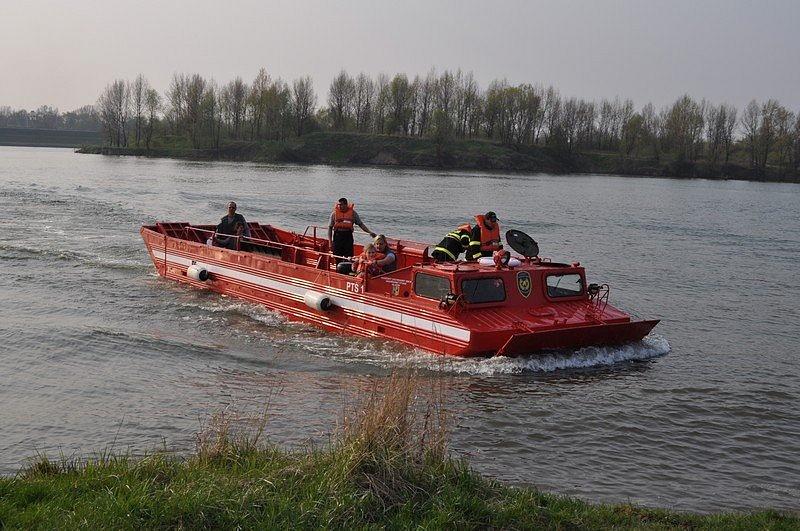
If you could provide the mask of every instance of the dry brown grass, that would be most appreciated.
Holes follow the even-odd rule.
[[[449,436],[447,411],[445,405],[443,386],[440,380],[433,381],[421,378],[416,372],[395,370],[386,380],[376,380],[369,389],[360,396],[353,407],[345,408],[338,443],[360,449],[366,452],[391,453],[409,460],[419,460],[427,458],[445,458]]]
[[[260,414],[255,415],[249,414],[232,413],[224,410],[211,415],[207,421],[201,422],[201,429],[195,434],[196,456],[200,461],[215,461],[221,459],[229,459],[233,456],[258,449],[267,424],[269,406],[265,406]]]

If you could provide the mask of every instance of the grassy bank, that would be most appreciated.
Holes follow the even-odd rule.
[[[253,162],[350,165],[363,165],[473,170],[490,170],[561,174],[568,173],[589,173],[686,178],[730,179],[789,182],[800,182],[799,175],[782,175],[771,170],[764,176],[755,175],[749,168],[738,164],[711,166],[702,161],[693,162],[656,161],[652,159],[631,157],[623,158],[617,153],[600,151],[572,154],[541,146],[509,146],[485,140],[457,140],[441,145],[431,139],[350,133],[317,132],[281,141],[242,142],[225,142],[217,149],[193,149],[185,138],[173,137],[158,138],[150,148],[115,148],[103,146],[89,146],[79,149],[80,153],[112,155],[127,155],[205,160],[249,161]]]
[[[373,389],[351,413],[345,415],[340,429],[326,448],[303,451],[287,451],[258,443],[264,425],[247,435],[237,434],[228,421],[219,417],[198,438],[197,453],[183,458],[161,452],[140,458],[109,455],[87,461],[37,459],[16,477],[0,479],[0,528],[291,528],[299,527],[368,528],[570,528],[587,529],[614,528],[796,529],[800,524],[798,517],[771,511],[703,516],[640,508],[629,505],[591,505],[574,499],[543,493],[531,488],[511,488],[485,478],[470,470],[464,462],[450,459],[447,453],[447,419],[436,390],[423,389],[412,375],[395,375],[379,390]]]

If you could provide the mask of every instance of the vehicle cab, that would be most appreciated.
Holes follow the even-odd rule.
[[[500,267],[460,262],[444,264],[428,264],[413,271],[413,293],[416,298],[439,302],[444,308],[456,304],[464,310],[498,307],[513,308],[528,308],[568,301],[579,301],[588,299],[584,269],[577,264],[571,265],[550,262],[522,263],[515,267]]]

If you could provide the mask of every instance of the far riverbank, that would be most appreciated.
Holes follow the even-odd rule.
[[[712,166],[702,161],[692,162],[671,162],[640,158],[623,158],[618,153],[598,151],[572,154],[541,146],[510,146],[483,140],[455,140],[443,145],[431,139],[349,133],[316,132],[292,139],[254,142],[246,141],[224,142],[219,148],[193,149],[180,139],[169,138],[150,148],[121,148],[95,145],[79,148],[77,153],[125,156],[139,156],[196,160],[219,160],[247,162],[316,164],[435,168],[453,170],[503,171],[558,174],[587,173],[652,177],[725,179],[800,183],[800,175],[780,174],[770,169],[762,176],[740,164],[729,164]]]
[[[45,129],[14,127],[0,127],[0,146],[35,147],[64,147],[75,148],[89,144],[102,143],[102,135],[97,131],[72,130],[60,129]]]

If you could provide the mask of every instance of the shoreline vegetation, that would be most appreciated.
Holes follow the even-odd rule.
[[[600,174],[651,177],[684,178],[800,183],[800,175],[786,175],[767,168],[763,174],[755,175],[748,167],[732,163],[713,167],[704,161],[676,162],[657,161],[651,158],[621,158],[616,152],[596,151],[568,154],[546,146],[510,146],[483,139],[453,140],[442,148],[433,139],[345,132],[315,132],[283,140],[239,141],[222,141],[219,147],[195,148],[183,139],[174,137],[162,137],[149,148],[100,145],[81,146],[75,152],[85,154],[182,159],[197,161],[224,161],[269,163],[320,164],[340,166],[365,166],[454,170],[504,171],[513,172],[563,174]]]
[[[96,142],[88,141],[80,152],[219,160],[343,164],[562,173],[590,173],[763,181],[800,182],[800,109],[791,109],[774,99],[751,101],[742,108],[683,95],[658,109],[653,103],[638,104],[623,98],[592,100],[562,95],[556,87],[496,79],[481,87],[472,72],[432,70],[423,75],[352,75],[343,69],[330,82],[323,100],[317,96],[315,83],[308,75],[287,82],[262,68],[249,84],[239,76],[223,84],[199,74],[175,73],[164,93],[155,90],[141,73],[134,80],[116,79],[102,90],[96,104],[62,114],[47,105],[31,112],[0,106],[0,128],[90,128],[100,136]]]
[[[448,422],[440,384],[426,382],[410,372],[396,372],[364,393],[356,405],[344,413],[339,426],[325,447],[288,451],[262,441],[268,416],[263,415],[240,422],[223,414],[214,416],[198,435],[195,453],[181,456],[164,451],[137,457],[108,452],[87,460],[39,456],[13,478],[0,478],[0,528],[50,529],[61,528],[313,528],[604,529],[788,529],[800,526],[799,515],[770,510],[703,515],[639,507],[630,504],[608,505],[593,504],[527,487],[511,487],[486,478],[471,470],[465,461],[452,458],[447,450]]]

